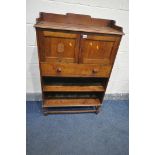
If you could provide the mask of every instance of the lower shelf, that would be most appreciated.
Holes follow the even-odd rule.
[[[81,106],[79,107],[44,107],[43,110],[44,115],[53,114],[61,114],[76,113],[94,113],[98,114],[100,110],[100,106]]]
[[[64,111],[66,110],[62,111],[58,110],[59,111],[47,111],[43,113],[46,114],[62,114],[75,113],[93,113],[93,112],[97,113],[97,111],[95,110],[72,110],[68,111],[70,110]]]
[[[101,104],[99,99],[46,99],[45,101],[44,99],[43,107],[48,107],[46,108],[51,107],[77,107],[80,106],[78,107],[86,106],[84,107],[89,106],[100,106]]]

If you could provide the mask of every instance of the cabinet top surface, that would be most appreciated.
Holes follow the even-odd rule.
[[[34,26],[37,28],[48,29],[61,30],[65,30],[81,32],[100,33],[104,34],[108,34],[123,35],[123,29],[120,27],[115,25],[115,21],[113,20],[100,19],[94,18],[90,18],[92,17],[88,15],[84,15],[68,13],[65,15],[56,14],[50,13],[42,13],[44,12],[40,13],[40,17],[38,18],[36,23]]]

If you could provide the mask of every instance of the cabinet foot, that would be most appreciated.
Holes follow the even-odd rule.
[[[48,114],[48,111],[45,107],[43,110],[44,117],[45,116],[49,115]]]
[[[46,116],[49,114],[46,112],[43,113],[45,117]]]
[[[97,115],[100,111],[100,106],[97,106],[96,109],[96,113]]]

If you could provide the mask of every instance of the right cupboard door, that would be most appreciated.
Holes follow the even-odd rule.
[[[111,65],[113,63],[116,52],[117,46],[118,48],[118,38],[117,36],[103,35],[87,35],[83,34],[82,36],[81,43],[81,51],[80,62],[86,64],[96,64]]]

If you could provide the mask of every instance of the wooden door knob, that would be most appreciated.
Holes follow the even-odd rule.
[[[61,68],[57,68],[57,72],[60,73],[61,72]]]
[[[98,71],[98,69],[93,69],[92,71],[93,73],[97,73]]]

